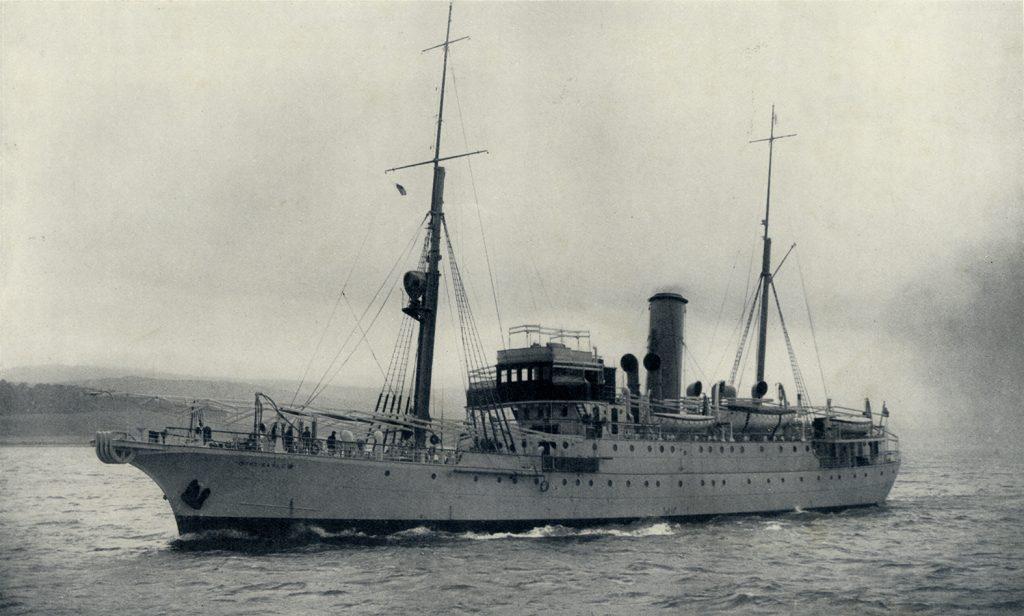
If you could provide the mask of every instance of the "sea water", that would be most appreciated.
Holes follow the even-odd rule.
[[[312,525],[270,542],[227,531],[178,537],[169,508],[156,486],[135,467],[102,465],[88,447],[2,447],[0,457],[0,612],[43,614],[445,614],[458,613],[543,614],[762,613],[767,614],[1024,613],[1024,460],[1010,452],[984,449],[905,451],[902,471],[886,505],[834,513],[796,512],[771,516],[734,516],[693,523],[650,522],[575,530],[554,525],[518,533],[444,533],[421,528],[382,537],[326,532]]]

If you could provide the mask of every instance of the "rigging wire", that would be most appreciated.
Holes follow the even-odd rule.
[[[751,251],[748,266],[748,274],[746,278],[746,285],[743,300],[741,304],[741,311],[732,332],[727,340],[732,339],[740,334],[743,325],[744,315],[746,313],[748,302],[752,298],[749,294],[750,290],[750,285],[753,269],[754,255],[757,243],[760,238],[759,234],[755,234],[754,242],[751,247]],[[715,374],[719,374],[722,366],[728,354],[728,347],[723,345],[722,353],[715,369]]]
[[[466,157],[474,198],[474,203],[478,221],[491,288],[499,330],[499,337],[503,348],[507,348],[505,337],[505,332],[502,322],[495,279],[489,253],[488,244],[486,239],[477,189],[472,164],[470,157]],[[465,147],[468,149],[468,141],[454,69],[450,62],[449,69],[452,79],[452,83],[457,105],[457,109]]]
[[[350,282],[360,258],[368,238],[373,230],[379,212],[379,208],[374,208],[374,213],[370,223],[367,227],[366,232],[363,236],[344,283],[333,306],[332,310],[318,341],[314,351],[312,353],[289,405],[294,405],[297,398],[315,359],[321,348],[327,333],[336,314],[341,301]]]
[[[347,296],[343,294],[346,303],[352,315],[356,320],[356,324],[361,334],[361,340],[359,341],[366,344],[382,376],[387,377],[374,350],[367,338],[367,332],[363,329],[354,309]]]
[[[798,364],[796,355],[787,326],[785,322],[781,305],[775,284],[772,282],[770,285],[772,293],[775,299],[780,325],[783,332],[794,380],[797,390],[803,402],[811,403],[805,384],[803,376]]]
[[[399,264],[406,258],[417,237],[418,237],[429,214],[425,214],[407,245],[393,265],[364,310],[357,322],[356,326],[352,328],[325,371],[318,381],[317,384],[302,406],[307,406],[318,397],[324,386],[324,381],[330,373],[338,359],[343,352],[349,341],[358,329],[362,321],[373,305],[380,293],[394,273]],[[342,364],[342,366],[350,359],[352,354],[350,353]],[[371,323],[368,329],[372,328],[373,323]],[[385,297],[382,307],[386,301]],[[379,309],[377,315],[381,314]],[[373,320],[376,321],[376,315]]]
[[[727,281],[727,285],[715,319],[715,324],[708,348],[708,354],[713,353],[714,345],[721,322],[721,317],[724,311],[724,307],[728,299],[729,293],[734,276],[737,264],[741,253],[737,250],[731,270]],[[710,358],[705,354],[705,360]]]
[[[829,390],[825,379],[818,342],[816,336],[813,317],[810,309],[809,300],[804,281],[799,252],[796,252],[796,259],[801,282],[801,288],[803,293],[815,350],[818,365],[819,373],[826,398],[830,398]]]

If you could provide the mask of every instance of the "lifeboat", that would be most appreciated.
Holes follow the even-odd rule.
[[[717,421],[716,417],[712,415],[704,415],[685,413],[674,413],[654,412],[651,414],[655,423],[659,424],[665,429],[676,432],[701,432],[713,427]]]
[[[856,435],[861,435],[869,433],[872,427],[872,421],[869,417],[854,415],[838,415],[830,418],[833,428],[838,428],[843,434]]]
[[[789,425],[796,418],[796,409],[772,404],[766,404],[764,400],[732,400],[722,406],[720,412],[722,423],[729,423],[735,431],[771,431]]]

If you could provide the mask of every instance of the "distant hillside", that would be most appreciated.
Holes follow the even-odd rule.
[[[283,406],[291,406],[298,382],[281,379],[265,379],[244,381],[155,373],[151,374],[119,368],[88,366],[45,365],[4,369],[0,374],[0,443],[35,442],[86,442],[102,429],[125,429],[130,426],[162,427],[186,424],[191,400],[231,401],[239,409],[251,409],[255,392],[264,393]],[[314,405],[320,408],[373,410],[379,390],[376,385],[372,387],[327,386]],[[465,398],[450,391],[448,406],[462,407]],[[301,404],[312,389],[314,383],[305,383],[295,404]],[[213,420],[223,424],[232,419],[224,415]]]
[[[68,383],[94,379],[113,378],[129,375],[137,375],[141,372],[119,368],[92,366],[49,364],[36,366],[21,366],[0,370],[0,379],[6,380],[10,382],[37,383]],[[158,378],[182,378],[171,374],[156,373],[147,376]]]
[[[119,374],[107,368],[48,366],[5,371],[0,384],[0,443],[27,442],[86,442],[100,429],[125,429],[130,426],[164,427],[186,423],[191,400],[235,401],[241,409],[251,408],[255,392],[263,392],[282,405],[290,405],[297,384],[286,381],[270,381],[265,384],[182,377],[159,378]],[[377,397],[376,388],[328,387],[317,400],[317,407],[372,409]],[[5,377],[18,374],[32,378],[47,376],[68,379],[62,382],[12,382]],[[223,413],[219,420],[225,423],[232,418]],[[308,384],[302,391],[301,402],[310,389]]]

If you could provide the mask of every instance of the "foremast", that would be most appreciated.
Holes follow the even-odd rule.
[[[410,306],[403,310],[419,322],[413,396],[413,414],[419,421],[415,431],[415,443],[418,448],[425,445],[427,432],[424,426],[430,421],[430,399],[440,277],[441,243],[445,170],[439,163],[443,161],[484,152],[479,151],[444,157],[440,157],[449,46],[468,37],[451,40],[452,4],[450,2],[444,43],[423,50],[424,52],[439,48],[443,48],[443,64],[433,159],[390,169],[385,172],[432,164],[433,174],[430,210],[428,216],[428,248],[426,258],[426,271],[422,273],[422,289],[415,282],[411,288],[407,278],[406,287],[412,299]]]

